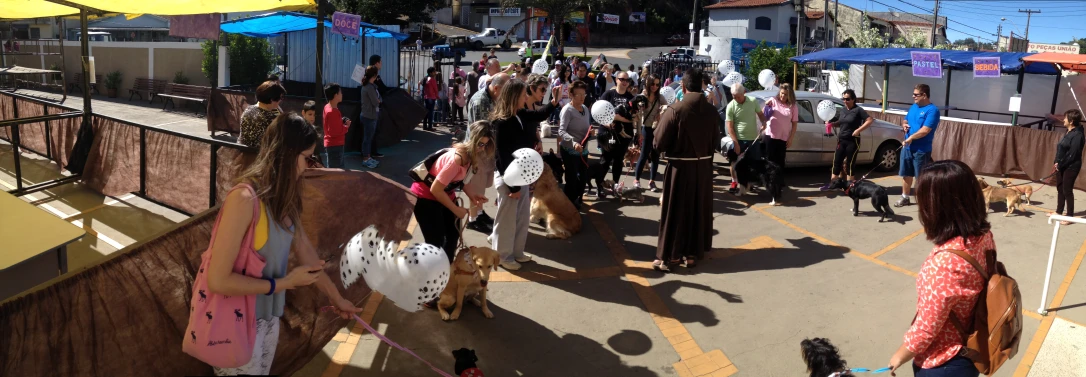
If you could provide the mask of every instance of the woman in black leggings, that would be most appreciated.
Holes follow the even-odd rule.
[[[1065,111],[1064,123],[1069,130],[1058,143],[1056,155],[1054,162],[1056,185],[1058,199],[1056,211],[1046,214],[1050,216],[1056,214],[1064,214],[1065,203],[1067,209],[1066,216],[1074,216],[1074,185],[1082,165],[1082,157],[1085,138],[1082,126],[1083,114],[1077,109]],[[1062,221],[1061,225],[1070,225],[1070,222]]]
[[[639,117],[641,142],[641,153],[635,167],[635,187],[640,188],[641,173],[647,164],[649,169],[649,174],[648,178],[650,191],[655,192],[659,191],[655,183],[659,162],[659,154],[653,148],[654,130],[658,116],[666,102],[659,94],[661,80],[650,74],[643,77],[644,89],[644,95],[647,99],[648,107],[641,112],[643,116]]]
[[[830,181],[846,175],[849,180],[855,179],[852,168],[858,153],[862,132],[870,127],[875,120],[868,115],[864,109],[856,105],[856,93],[851,89],[847,89],[843,93],[841,98],[845,105],[845,109],[836,122],[832,122],[833,126],[837,128],[838,140],[833,162]],[[819,188],[823,191],[829,190],[831,182]]]

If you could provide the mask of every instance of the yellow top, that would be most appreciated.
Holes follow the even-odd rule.
[[[254,250],[261,250],[266,243],[268,238],[269,223],[264,204],[260,201],[260,209],[256,226],[254,230],[254,237],[253,242]]]
[[[85,234],[84,230],[28,203],[6,192],[0,191],[0,270],[6,269],[54,248],[73,242]]]

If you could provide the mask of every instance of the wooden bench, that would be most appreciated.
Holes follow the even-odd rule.
[[[206,103],[210,96],[211,91],[211,87],[168,83],[165,87],[162,93],[157,94],[157,96],[165,98],[163,109],[164,111],[168,105],[173,105],[173,99],[185,100],[199,102],[202,107],[206,107]],[[197,109],[197,115],[201,114]]]
[[[28,89],[43,90],[54,90],[63,91],[63,85],[50,82],[43,82],[30,80],[16,79],[17,84],[23,87]]]
[[[164,80],[159,80],[143,78],[136,78],[133,87],[129,89],[131,102],[133,95],[139,95],[143,100],[143,95],[147,94],[150,104],[156,96],[164,91],[166,83]]]
[[[81,93],[83,92],[82,86],[83,84],[83,73],[81,72],[75,74],[73,80],[68,83],[69,91],[73,88],[78,88]],[[98,74],[95,77],[95,82],[89,84],[91,89],[96,94],[100,94],[98,87],[98,83],[102,83],[102,75]]]

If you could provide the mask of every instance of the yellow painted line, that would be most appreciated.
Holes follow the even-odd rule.
[[[1032,318],[1034,319],[1043,321],[1045,317],[1036,312],[1029,310],[1023,309],[1022,312],[1026,317]]]
[[[703,351],[683,324],[675,318],[659,295],[651,288],[651,284],[642,274],[647,268],[651,270],[651,265],[646,268],[643,263],[632,261],[629,254],[604,220],[601,212],[588,205],[588,215],[591,222],[611,252],[614,259],[624,270],[627,279],[651,316],[659,330],[682,360],[674,365],[680,376],[706,376],[727,377],[739,371],[724,354],[721,350]],[[769,243],[763,239],[759,239],[759,243]]]
[[[1037,331],[1034,335],[1023,357],[1014,373],[1013,377],[1025,377],[1027,376],[1048,333],[1057,315],[1050,315],[1043,318]],[[1084,241],[1080,248],[1063,281],[1053,297],[1052,302],[1046,306],[1059,308],[1086,254],[1086,241]]]
[[[919,229],[911,234],[901,239],[871,255],[872,258],[877,258],[882,255],[900,246],[915,237],[923,233],[924,231],[923,229]]]
[[[705,260],[716,259],[723,259],[732,257],[754,250],[773,248],[782,248],[784,245],[767,236],[761,236],[753,239],[752,238],[750,243],[732,248],[714,249],[705,255]]]
[[[338,377],[349,362],[357,347],[358,342],[365,331],[364,327],[356,322],[352,322],[353,325],[349,334],[344,338],[338,334],[333,340],[344,339],[337,346],[332,358],[320,377]],[[377,310],[384,298],[384,295],[374,290],[363,307],[363,312],[358,316],[372,326],[372,322]],[[416,219],[412,217],[407,228],[407,233],[412,235],[417,225]],[[400,242],[398,246],[398,251],[403,249],[410,243],[411,237]]]

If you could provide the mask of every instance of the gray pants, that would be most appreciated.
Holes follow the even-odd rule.
[[[499,175],[495,172],[495,187],[498,193],[498,207],[491,237],[492,246],[501,256],[503,262],[513,262],[518,257],[524,258],[527,238],[529,233],[531,193],[528,186],[521,186],[519,199],[513,199],[508,196],[510,192],[508,187],[504,185]]]

